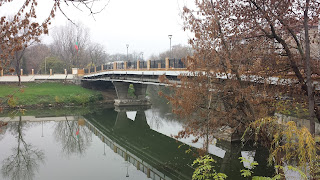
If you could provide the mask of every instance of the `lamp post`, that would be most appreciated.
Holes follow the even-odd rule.
[[[142,62],[143,60],[143,55],[144,53],[143,52],[141,53],[142,57]]]
[[[129,44],[126,44],[127,50],[127,62],[128,60],[128,52]]]
[[[172,38],[172,35],[168,35],[170,41],[170,56],[172,56],[172,51],[171,51],[171,38]],[[171,58],[171,57],[170,58]]]

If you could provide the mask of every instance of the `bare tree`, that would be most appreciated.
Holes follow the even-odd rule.
[[[131,53],[127,55],[127,54],[120,53],[112,54],[108,56],[108,61],[133,61],[142,60],[142,52],[139,52],[135,51]]]
[[[171,51],[169,50],[162,52],[157,56],[156,55],[152,55],[149,59],[156,60],[168,58],[172,58],[181,59],[188,57],[186,56],[191,56],[193,54],[193,50],[192,47],[188,46],[184,46],[184,45],[179,44],[177,45],[172,46],[172,50]]]
[[[105,48],[101,44],[92,42],[94,43],[92,43],[90,44],[88,49],[87,50],[90,58],[90,62],[89,62],[91,66],[94,65],[99,65],[104,64],[107,58],[107,53],[106,55]]]
[[[81,68],[86,66],[88,62],[89,56],[86,51],[89,49],[90,40],[89,29],[81,23],[77,23],[77,26],[70,22],[68,22],[65,26],[61,26],[55,29],[52,34],[54,40],[52,44],[51,49],[52,53],[57,56],[67,64],[69,71],[73,67],[77,67]],[[77,44],[77,48],[75,47]]]
[[[32,145],[27,143],[24,139],[24,135],[23,131],[27,125],[22,122],[21,115],[19,121],[8,124],[10,130],[17,138],[17,144],[16,148],[12,148],[13,154],[6,158],[3,162],[1,170],[2,174],[10,179],[15,180],[23,179],[30,180],[34,179],[35,173],[37,171],[41,164],[43,164],[45,159],[45,155],[43,150],[38,149]]]
[[[31,46],[28,48],[27,48],[25,53],[24,56],[26,60],[26,68],[29,73],[32,70],[30,69],[34,69],[35,72],[40,72],[41,69],[40,65],[44,62],[46,57],[49,57],[51,53],[49,48],[47,45],[43,44],[38,44]]]
[[[69,156],[73,154],[84,155],[86,150],[90,147],[92,139],[92,133],[87,127],[83,126],[79,126],[77,121],[71,121],[67,119],[67,116],[65,121],[58,122],[55,127],[54,134],[56,140],[62,144],[62,152],[67,156]],[[78,132],[78,135],[75,134]]]

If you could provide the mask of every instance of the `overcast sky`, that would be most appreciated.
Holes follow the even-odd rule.
[[[62,6],[64,11],[69,18],[75,22],[81,22],[90,28],[91,40],[99,43],[105,46],[106,52],[110,54],[117,53],[127,53],[126,44],[129,44],[129,53],[135,51],[144,53],[144,58],[147,58],[153,54],[157,55],[161,52],[165,51],[169,49],[169,40],[168,35],[172,34],[172,45],[180,44],[187,45],[187,41],[191,34],[183,31],[182,26],[181,13],[184,5],[192,5],[192,0],[187,4],[187,0],[104,0],[100,0],[101,2],[95,4],[94,8],[97,10],[102,8],[107,2],[108,4],[105,9],[94,17],[90,16],[88,11],[83,7],[79,7],[84,11],[82,12],[70,4],[69,7],[64,4]],[[46,18],[53,4],[53,0],[39,0],[39,18]],[[59,12],[53,21],[50,29],[66,24],[67,19]],[[14,8],[8,6],[0,8],[0,15],[13,13]],[[45,43],[51,42],[49,37],[43,38]],[[9,6],[20,7],[20,5],[11,3],[11,5]]]

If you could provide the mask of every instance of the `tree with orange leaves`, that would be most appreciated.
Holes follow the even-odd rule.
[[[194,37],[189,42],[195,51],[194,56],[187,59],[189,74],[181,75],[181,84],[173,84],[174,94],[167,96],[173,106],[173,111],[188,119],[185,129],[178,134],[180,138],[192,135],[205,138],[208,144],[216,131],[229,127],[236,132],[242,132],[253,124],[258,122],[282,109],[298,108],[298,104],[309,108],[310,129],[311,136],[307,136],[314,141],[315,129],[315,119],[320,120],[320,111],[314,100],[320,95],[313,80],[320,77],[319,58],[320,52],[318,27],[320,8],[320,1],[282,0],[283,1],[267,0],[195,0],[196,10],[184,7],[182,17],[185,21],[184,28],[194,33]],[[281,135],[274,143],[274,137],[278,132],[270,132],[271,127],[267,125],[263,129],[258,126],[251,129],[250,133],[258,133],[269,147],[272,143],[285,144],[285,135]],[[308,158],[315,162],[320,159],[315,150],[320,149],[313,143],[306,143],[302,140],[298,148],[304,148],[304,146],[312,146],[312,153]],[[286,99],[288,103],[283,106],[278,106],[282,99]],[[168,82],[164,77],[162,80]]]
[[[311,49],[309,55],[311,72],[308,77],[319,76],[319,35],[317,31],[320,8],[319,1],[313,1],[309,2],[305,27],[304,22],[307,3],[299,0],[293,0],[275,1],[271,0],[219,1],[209,1],[195,0],[197,8],[194,10],[184,7],[182,18],[186,21],[184,28],[194,33],[195,37],[189,41],[195,51],[194,56],[188,60],[190,75],[181,77],[181,84],[172,97],[168,97],[174,106],[177,113],[188,117],[194,120],[195,124],[199,125],[196,116],[189,116],[194,113],[198,114],[214,127],[223,127],[228,126],[241,133],[249,124],[258,119],[272,114],[276,108],[275,99],[288,98],[292,107],[295,103],[308,104],[311,108],[310,133],[315,134],[313,112],[320,121],[320,111],[313,101],[308,101],[308,97],[313,98],[318,95],[312,83],[307,84],[307,67],[306,63],[308,44]],[[305,31],[310,32],[306,39]],[[310,37],[310,42],[306,41]],[[308,94],[308,89],[312,92]]]

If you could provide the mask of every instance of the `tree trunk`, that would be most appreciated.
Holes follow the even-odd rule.
[[[304,24],[305,38],[305,53],[306,59],[305,57],[307,76],[307,83],[308,101],[308,106],[310,118],[310,133],[313,135],[315,135],[315,122],[314,117],[315,119],[315,113],[314,98],[312,84],[311,74],[310,55],[310,46],[309,33],[308,22],[309,18],[308,15],[309,1],[311,0],[306,0],[306,7],[304,13],[304,21],[303,26]]]
[[[16,67],[15,66],[17,76],[18,78],[18,86],[21,86],[21,74],[20,71],[21,73],[20,68],[20,62],[19,58],[17,58],[18,57],[16,54]],[[16,53],[17,55],[17,52]]]

